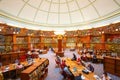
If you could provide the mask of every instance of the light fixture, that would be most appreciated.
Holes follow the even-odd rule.
[[[104,33],[104,31],[101,32]]]
[[[16,32],[16,34],[19,34],[19,32]]]
[[[115,30],[118,31],[118,29]]]
[[[65,31],[55,31],[54,34],[57,35],[64,35],[65,33]]]
[[[98,33],[101,34],[101,32]]]
[[[14,35],[16,32],[13,32]]]
[[[0,30],[1,32],[4,27],[2,26],[0,26]]]

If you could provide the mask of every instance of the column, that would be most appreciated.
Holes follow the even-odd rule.
[[[32,37],[28,36],[28,50],[31,50],[31,38]]]
[[[13,34],[12,39],[13,37],[13,51],[16,51],[17,47],[16,46],[16,34]]]
[[[58,39],[58,52],[62,52],[62,39]]]
[[[62,46],[62,35],[58,35],[58,52],[57,50],[56,55],[59,55],[57,56],[63,57],[64,55],[63,49]]]
[[[102,34],[101,39],[102,45],[102,49],[105,49],[105,44],[106,38],[105,34]]]

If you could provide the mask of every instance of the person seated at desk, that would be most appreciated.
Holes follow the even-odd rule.
[[[97,61],[97,57],[94,53],[92,59],[93,64],[94,63],[98,62]]]
[[[100,56],[105,57],[106,55],[106,53],[102,53],[102,55]]]
[[[2,63],[0,61],[0,70],[1,72]]]
[[[62,59],[61,68],[62,69],[64,69],[65,65],[66,66],[65,62],[67,61],[63,60]]]
[[[60,63],[61,65],[61,60],[60,56],[57,55],[57,59]]]
[[[87,69],[91,71],[92,72],[94,72],[94,67],[90,64],[88,64]]]
[[[61,59],[57,54],[56,57],[55,61],[58,66],[60,66],[61,62]]]
[[[15,61],[15,64],[19,64],[20,62],[17,58]]]
[[[53,50],[55,49],[51,47],[51,51],[54,52],[56,51]]]
[[[82,54],[81,58],[83,61],[87,61],[87,58],[85,54]]]
[[[17,67],[18,69],[23,68],[23,65],[19,63],[18,63]]]
[[[110,76],[108,76],[107,72],[104,72],[102,76],[102,80],[112,80]]]
[[[77,60],[77,64],[80,65],[85,66],[85,62],[83,61],[79,58]]]
[[[75,54],[73,52],[73,56],[72,60],[77,60],[77,58]]]
[[[33,51],[28,51],[27,53],[27,57],[30,58],[31,58],[32,52]]]
[[[79,75],[75,77],[75,80],[84,80],[85,78],[80,72]]]
[[[77,64],[81,64],[81,59],[79,58],[77,58]]]
[[[73,75],[69,70],[70,66],[65,66],[63,70],[66,74],[69,79],[70,77],[70,80],[73,80]]]

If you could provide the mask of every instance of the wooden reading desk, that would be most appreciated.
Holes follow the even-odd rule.
[[[75,77],[79,75],[80,72],[85,78],[85,80],[96,80],[96,78],[94,76],[96,75],[92,72],[89,72],[89,74],[86,74],[81,71],[87,68],[83,67],[85,66],[79,65],[78,65],[76,61],[71,61],[71,59],[66,59],[66,65],[71,67],[69,68],[72,73],[74,76]],[[77,69],[77,71],[74,71],[73,68],[76,67]]]

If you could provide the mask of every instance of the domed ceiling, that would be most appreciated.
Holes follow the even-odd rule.
[[[120,16],[120,0],[0,0],[0,19],[1,21],[5,19],[10,20],[17,22],[23,23],[24,24],[28,24],[33,26],[51,28],[71,28],[71,26],[75,28],[77,28],[73,26],[77,26],[78,29],[78,26],[88,25],[94,23],[95,23],[113,18],[115,16]]]

